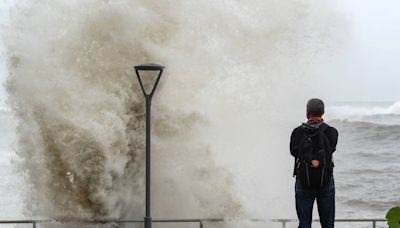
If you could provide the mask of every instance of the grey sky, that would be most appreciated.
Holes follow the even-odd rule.
[[[396,0],[338,0],[339,7],[343,12],[349,24],[349,34],[345,34],[348,43],[339,59],[328,65],[326,71],[329,78],[324,86],[329,92],[329,97],[337,101],[396,101],[400,100],[399,92],[400,76],[400,14],[398,13],[400,9],[400,1]]]
[[[400,100],[399,90],[400,80],[400,14],[398,13],[400,9],[400,0],[336,0],[339,10],[344,14],[345,20],[348,24],[349,34],[343,34],[346,38],[347,44],[342,47],[342,51],[339,57],[333,61],[324,65],[324,81],[321,85],[323,90],[325,90],[330,101],[396,101]],[[6,23],[7,15],[7,8],[13,0],[2,0],[0,3],[0,24]],[[5,64],[3,54],[0,57],[0,81],[3,82],[6,76]],[[0,104],[2,104],[5,98],[4,88],[0,87]],[[3,53],[4,49],[2,42],[0,42],[0,53]]]

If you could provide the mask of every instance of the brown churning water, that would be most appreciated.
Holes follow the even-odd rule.
[[[19,1],[11,12],[11,26],[7,28],[5,36],[10,74],[7,83],[10,104],[18,120],[17,134],[18,140],[16,151],[22,159],[20,169],[27,174],[28,185],[25,198],[28,214],[48,218],[142,218],[144,213],[144,100],[132,67],[137,64],[155,62],[165,65],[166,69],[153,101],[153,218],[238,217],[244,216],[273,217],[277,211],[285,211],[289,204],[291,161],[286,152],[287,137],[297,114],[304,112],[291,104],[304,103],[310,92],[307,80],[313,77],[314,65],[323,52],[329,49],[333,17],[325,1],[244,1],[184,0],[169,1],[109,0],[63,1],[41,0],[37,1]],[[293,122],[284,122],[291,117]]]

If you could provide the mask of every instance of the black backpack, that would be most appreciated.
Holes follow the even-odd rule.
[[[303,186],[307,187],[305,188],[319,189],[323,188],[329,181],[332,176],[333,170],[332,153],[332,149],[329,141],[326,135],[325,131],[329,126],[326,124],[322,124],[317,131],[311,134],[303,129],[303,138],[301,142],[299,154],[295,161],[294,175],[297,175]],[[319,160],[320,163],[318,167],[311,167],[311,160]]]

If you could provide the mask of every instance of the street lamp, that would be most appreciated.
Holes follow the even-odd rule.
[[[151,190],[150,186],[151,176],[151,121],[151,100],[163,72],[164,66],[157,64],[142,64],[134,67],[142,90],[146,101],[146,214],[144,220],[144,228],[152,228],[151,207]],[[151,88],[150,93],[146,93],[145,86],[144,88],[143,82],[139,73],[139,71],[159,71],[158,75],[152,89]]]

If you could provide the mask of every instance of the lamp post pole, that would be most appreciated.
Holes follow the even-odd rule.
[[[145,98],[146,104],[146,205],[145,203],[146,209],[144,221],[144,228],[152,228],[151,207],[151,104],[152,98],[161,76],[163,72],[164,66],[156,64],[143,64],[135,66],[135,70],[143,93]],[[150,93],[147,93],[144,87],[143,82],[140,76],[139,71],[159,71],[157,78]]]

